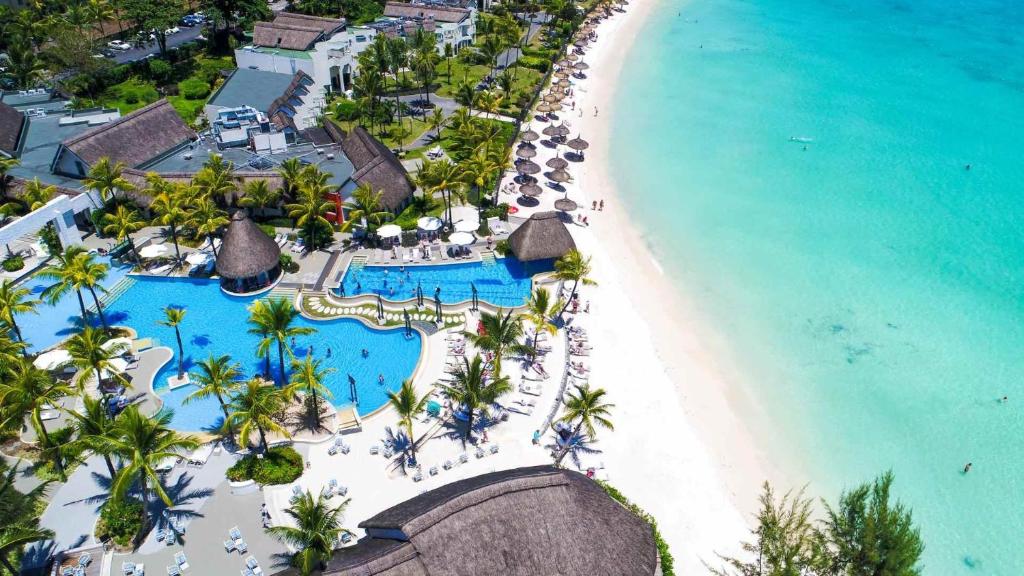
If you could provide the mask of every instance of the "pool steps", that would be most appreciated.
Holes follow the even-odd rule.
[[[136,279],[129,276],[125,276],[104,293],[100,298],[100,301],[105,308],[115,301],[136,283]],[[87,311],[95,314],[96,310],[95,302],[87,307]]]

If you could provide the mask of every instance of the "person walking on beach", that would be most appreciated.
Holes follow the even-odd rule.
[[[972,463],[970,462],[968,462],[964,468],[963,471],[964,474],[968,473],[971,469],[972,467]]]
[[[595,105],[594,112],[594,117],[597,117],[598,115],[598,109]]]
[[[603,199],[601,199],[599,203],[599,211],[603,211],[604,203]]]
[[[596,210],[597,208],[597,201],[593,201],[592,204],[592,210]]]

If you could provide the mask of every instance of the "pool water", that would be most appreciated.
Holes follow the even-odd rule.
[[[263,361],[255,355],[259,337],[248,333],[248,307],[257,297],[231,297],[221,291],[216,281],[175,278],[134,277],[135,283],[108,306],[108,315],[110,323],[134,328],[141,337],[151,337],[160,345],[173,349],[175,356],[154,378],[154,389],[163,398],[165,408],[174,410],[172,427],[187,431],[203,431],[218,428],[222,423],[222,414],[215,398],[184,403],[184,398],[196,389],[189,385],[169,392],[165,381],[176,372],[177,350],[174,329],[157,324],[164,317],[163,309],[168,306],[185,308],[187,312],[180,329],[184,348],[184,369],[189,372],[199,360],[226,354],[241,365],[241,370],[246,377],[263,374]],[[415,371],[421,348],[421,339],[417,331],[407,340],[403,329],[377,330],[353,319],[340,319],[329,321],[311,321],[299,316],[294,325],[314,327],[318,332],[295,339],[293,351],[300,360],[311,350],[323,367],[336,369],[326,377],[325,385],[333,393],[332,404],[340,407],[353,405],[349,390],[349,375],[355,381],[357,396],[356,408],[364,415],[387,402],[387,391],[396,389]],[[272,354],[272,371],[277,372],[276,346]],[[362,356],[363,348],[370,352],[366,358]],[[378,382],[381,375],[384,379],[383,385]]]
[[[39,352],[57,344],[81,329],[81,313],[76,293],[70,292],[64,295],[54,306],[44,303],[37,306],[35,314],[19,314],[16,319],[23,336],[28,345],[28,352]],[[53,284],[53,280],[33,276],[26,280],[22,285],[31,291],[32,297],[38,299],[46,288]],[[127,275],[131,268],[112,264],[107,277],[101,284],[105,289],[110,289]],[[84,291],[83,296],[87,307],[92,305],[92,296]],[[98,322],[95,315],[91,315],[92,322]]]
[[[340,295],[376,294],[393,301],[415,299],[417,284],[422,287],[424,298],[431,300],[439,287],[441,303],[448,304],[472,300],[472,285],[476,286],[479,299],[497,306],[511,307],[523,305],[531,295],[533,275],[553,270],[553,260],[521,262],[512,257],[504,257],[488,263],[478,261],[426,266],[378,266],[348,267],[342,281],[341,288],[334,291]]]

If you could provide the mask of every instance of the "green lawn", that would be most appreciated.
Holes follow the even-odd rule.
[[[428,129],[428,124],[418,118],[402,117],[402,123],[408,132],[401,142],[401,147],[408,147],[421,135]],[[390,133],[397,125],[397,123],[392,123],[381,127],[375,124],[372,134],[384,143],[388,147],[394,149],[399,148],[400,142]],[[347,132],[360,123],[357,121],[341,121],[329,119]],[[370,127],[367,125],[363,126],[369,131]]]
[[[452,149],[454,130],[446,127],[441,132],[441,140],[421,147],[409,150],[405,155],[405,159],[420,159],[424,157],[426,152],[439,144],[450,156]],[[476,121],[489,125],[495,125],[500,127],[502,140],[507,141],[513,136],[515,129],[515,125],[507,122],[482,118],[476,118]]]

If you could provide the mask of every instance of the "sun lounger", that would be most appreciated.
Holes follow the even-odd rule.
[[[122,573],[127,576],[132,576],[135,571],[135,563],[127,561],[122,561]]]
[[[328,454],[332,456],[337,454],[339,448],[335,445],[333,445],[328,448]]]
[[[175,561],[181,570],[186,570],[190,567],[186,556],[184,552],[179,552],[174,555]]]
[[[432,476],[436,476],[439,472],[438,467],[436,466],[431,466],[429,469],[429,474]]]
[[[530,381],[541,382],[549,378],[529,371],[525,371],[521,373],[522,380]]]
[[[493,444],[489,449],[490,454],[494,455],[498,453],[499,451],[499,445],[497,444]]]
[[[229,553],[234,551],[235,549],[235,541],[230,539],[224,541],[224,545],[225,551]]]
[[[245,560],[246,567],[251,568],[249,569],[254,569],[259,566],[258,562],[255,557],[250,555]]]
[[[589,357],[589,350],[570,347],[570,355],[574,356],[585,357]]]
[[[241,554],[244,554],[248,552],[247,544],[244,540],[240,539],[236,541],[235,549]]]
[[[413,477],[413,481],[415,482],[419,482],[423,480],[423,478],[422,474],[418,469],[417,471]]]
[[[452,461],[447,459],[443,465],[444,470],[451,470],[454,466]]]
[[[175,545],[177,541],[177,534],[172,530],[165,530],[165,534],[164,541],[165,545],[169,547]]]
[[[485,453],[482,447],[477,447],[477,448],[475,452],[475,456],[478,460],[479,459],[483,458],[485,455]]]
[[[376,455],[380,453],[380,446],[375,444],[370,447],[369,453],[372,455]]]
[[[234,540],[242,540],[242,535],[238,527],[234,525],[229,531],[229,537]]]
[[[144,563],[137,563],[134,568],[133,576],[145,576],[145,568]]]
[[[59,418],[60,414],[56,411],[44,411],[40,413],[40,419],[44,421],[54,420]]]
[[[180,576],[181,572],[177,565],[170,565],[172,566],[167,566],[166,571],[168,576]]]
[[[469,457],[467,453],[463,452],[463,453],[459,455],[459,462],[463,464],[468,463],[469,459]]]
[[[527,407],[505,406],[506,410],[514,413],[528,416],[532,415],[533,409],[532,407]]]
[[[535,396],[540,396],[541,390],[539,387],[526,384],[521,384],[519,387],[519,391],[524,394],[527,394]]]

